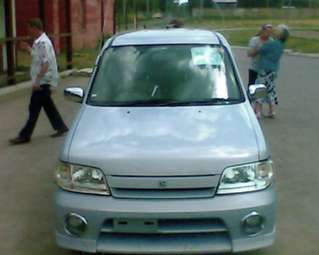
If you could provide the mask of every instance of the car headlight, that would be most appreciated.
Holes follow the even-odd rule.
[[[64,163],[60,162],[58,165],[55,172],[55,178],[58,186],[66,190],[75,192],[95,194],[110,195],[110,191],[106,181],[106,179],[102,171],[96,168],[89,167]]]
[[[256,191],[264,189],[268,187],[272,183],[273,177],[273,169],[271,160],[266,161],[232,167],[225,169],[222,175],[220,183],[217,194],[225,194],[247,192]]]

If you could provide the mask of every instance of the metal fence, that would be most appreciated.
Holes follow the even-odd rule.
[[[276,22],[278,20],[290,23],[295,26],[294,35],[299,38],[310,38],[318,39],[318,22],[314,21],[319,19],[319,9],[313,8],[281,8],[288,1],[281,1],[282,4],[277,8],[250,8],[257,7],[253,3],[259,1],[251,0],[252,4],[246,8],[242,8],[243,3],[248,4],[248,2],[242,1],[238,1],[238,6],[222,6],[217,4],[210,0],[190,0],[185,4],[179,4],[185,1],[173,0],[116,0],[114,10],[113,32],[118,31],[118,32],[149,28],[165,28],[172,20],[176,19],[188,26],[196,27],[197,25],[215,29],[230,29],[232,25],[237,33],[239,20],[245,20],[246,29],[255,30],[258,28],[258,20],[264,20]],[[4,0],[6,16],[6,38],[0,38],[0,60],[6,58],[7,70],[1,72],[1,60],[0,63],[0,86],[14,84],[19,81],[27,79],[27,72],[29,64],[29,60],[25,53],[18,50],[19,41],[29,40],[31,38],[25,37],[17,37],[13,36],[12,8],[10,2],[15,0]],[[73,68],[72,66],[81,67],[81,59],[85,59],[86,66],[89,58],[92,64],[99,50],[99,46],[94,49],[87,49],[80,51],[72,49],[72,39],[74,35],[71,30],[70,3],[71,0],[64,0],[66,3],[65,17],[67,21],[66,33],[56,34],[50,34],[51,39],[57,39],[61,41],[62,52],[58,52],[58,60],[60,70]],[[39,0],[40,10],[40,17],[44,20],[43,4],[45,0]],[[295,23],[295,19],[305,19],[301,27],[298,27],[299,23]],[[270,7],[278,0],[263,1]],[[319,0],[311,0],[310,3],[313,7]],[[290,7],[298,1],[289,2]],[[101,41],[103,41],[104,36],[102,32],[101,37]],[[247,20],[252,22],[247,24]]]
[[[71,10],[76,2],[72,0],[60,0],[63,7],[58,11],[58,15],[62,15],[59,19],[63,16],[63,23],[54,23],[54,26],[63,26],[63,33],[54,33],[48,34],[54,45],[56,50],[58,65],[60,71],[73,68],[87,67],[93,65],[101,45],[105,38],[104,30],[104,26],[107,19],[104,15],[104,2],[107,3],[107,0],[103,0],[96,2],[97,6],[101,4],[101,16],[96,16],[96,20],[101,24],[101,32],[96,32],[88,48],[82,49],[81,46],[77,46],[79,35],[76,28],[78,26],[73,22],[79,22],[74,14],[74,10]],[[21,51],[19,46],[20,42],[25,41],[32,43],[32,39],[27,36],[16,36],[19,24],[16,25],[20,13],[16,13],[16,18],[14,11],[14,4],[15,0],[3,0],[0,4],[0,10],[4,7],[4,22],[1,21],[0,26],[4,27],[5,36],[0,36],[0,87],[13,85],[19,82],[24,81],[29,79],[29,70],[31,58],[28,53]],[[50,3],[45,0],[39,0],[33,2],[35,9],[39,11],[38,16],[43,22],[45,28],[53,26],[46,18],[46,4]],[[115,32],[116,27],[114,23],[113,28],[113,32]],[[91,4],[85,1],[84,4]],[[79,33],[86,33],[84,30]],[[93,45],[96,39],[96,46]],[[84,15],[90,15],[85,12]],[[50,29],[54,31],[55,29]]]
[[[23,68],[23,64],[27,66],[29,61],[27,56],[23,53],[18,50],[19,48],[18,46],[20,41],[27,41],[32,39],[26,36],[24,37],[18,37],[14,36],[14,25],[15,21],[13,15],[13,5],[11,0],[4,0],[5,26],[5,31],[6,37],[0,39],[0,64],[1,62],[0,71],[0,86],[9,85],[14,85],[18,81],[28,79],[27,68]],[[65,44],[65,61],[67,69],[72,68],[72,54],[73,56],[72,45],[71,22],[70,18],[66,18],[66,25],[67,33],[55,34],[49,35],[51,39],[56,38],[65,38],[64,42]],[[44,21],[44,8],[43,1],[39,1],[40,11],[39,15]],[[65,0],[65,14],[70,13],[70,0]],[[6,70],[4,70],[3,59],[6,63]]]
[[[8,37],[4,38],[0,38],[0,48],[5,48],[5,53],[7,65],[6,71],[3,70],[0,74],[2,77],[2,85],[6,84],[11,85],[15,84],[17,81],[26,79],[28,79],[24,77],[28,74],[26,74],[26,70],[29,62],[28,57],[25,53],[19,51],[18,46],[19,42],[24,41],[28,41],[32,38],[26,37]],[[50,39],[57,38],[66,38],[66,44],[65,51],[63,55],[65,55],[65,65],[66,63],[65,69],[69,69],[72,68],[72,63],[73,65],[72,58],[73,60],[72,53],[73,52],[71,43],[72,39],[72,34],[68,33],[62,33],[64,34],[49,35]]]
[[[211,30],[220,31],[232,45],[241,46],[247,46],[250,38],[255,35],[262,25],[269,22],[275,26],[279,24],[286,24],[290,27],[291,36],[285,47],[291,51],[302,53],[319,54],[319,0],[304,1],[292,0],[294,1],[274,0],[244,0],[238,1],[236,5],[232,4],[217,4],[218,1],[206,0],[116,0],[117,26],[118,31],[123,31],[141,29],[148,29],[172,27],[170,23],[177,23],[184,27],[193,28],[202,28]]]

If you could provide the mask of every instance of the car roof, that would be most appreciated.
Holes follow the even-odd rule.
[[[171,44],[221,44],[221,42],[218,34],[212,31],[196,29],[159,29],[157,30],[145,30],[130,32],[115,36],[114,40],[112,42],[111,46],[139,45],[148,45]]]

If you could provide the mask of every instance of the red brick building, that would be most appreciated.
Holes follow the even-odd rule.
[[[74,48],[80,48],[95,47],[103,34],[112,34],[114,26],[114,4],[115,0],[27,0],[15,0],[16,8],[16,15],[17,37],[27,35],[27,31],[26,22],[31,18],[39,17],[43,20],[45,27],[45,31],[51,35],[55,35],[68,32],[68,23],[70,21],[72,37],[72,44]],[[61,38],[53,38],[54,44],[57,50],[63,48],[65,39]],[[69,3],[70,10],[68,14],[66,6]]]

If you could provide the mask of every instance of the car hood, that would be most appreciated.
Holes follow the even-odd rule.
[[[255,129],[260,127],[251,118],[248,104],[243,103],[234,105],[183,107],[99,107],[84,105],[78,120],[78,125],[74,128],[70,144],[68,160],[72,163],[92,166],[100,168],[108,175],[139,176],[186,176],[220,174],[225,167],[250,162],[258,161],[258,147]]]

